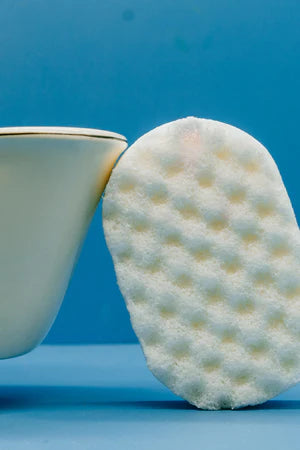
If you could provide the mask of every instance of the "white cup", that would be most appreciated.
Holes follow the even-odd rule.
[[[120,154],[127,146],[126,139],[118,134],[99,130],[72,128],[34,127],[22,128],[0,128],[0,358],[14,357],[30,351],[42,341],[52,324],[59,310],[78,253],[89,224],[114,164]]]

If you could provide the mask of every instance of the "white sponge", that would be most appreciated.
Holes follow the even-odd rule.
[[[113,171],[107,187],[103,204],[104,229],[106,238],[115,266],[118,283],[127,305],[134,329],[140,341],[150,369],[154,375],[174,392],[198,407],[208,409],[235,408],[264,402],[300,380],[300,243],[298,226],[286,191],[276,165],[268,152],[258,141],[239,129],[216,121],[188,117],[159,127],[141,137],[125,153]]]

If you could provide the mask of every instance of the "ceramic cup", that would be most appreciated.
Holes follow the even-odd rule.
[[[0,128],[0,358],[14,357],[30,351],[42,341],[52,324],[59,310],[82,241],[115,161],[128,144],[123,136],[106,131],[87,129],[42,127],[22,128]]]

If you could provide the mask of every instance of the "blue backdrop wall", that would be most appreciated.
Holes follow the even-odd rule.
[[[299,177],[299,155],[300,0],[21,0],[0,0],[0,126],[29,125],[53,125],[95,127],[115,131],[126,135],[130,143],[145,132],[161,123],[189,115],[212,118],[233,124],[252,134],[270,150],[280,169],[298,217],[300,212]],[[116,285],[113,268],[103,237],[100,208],[93,221],[58,318],[45,342],[60,343],[132,342],[136,339],[130,325],[125,306]]]

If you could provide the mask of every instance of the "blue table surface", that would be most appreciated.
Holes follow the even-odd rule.
[[[99,346],[41,346],[28,355],[13,359],[0,361],[0,450],[37,449],[82,449],[86,450],[135,449],[206,449],[221,450],[250,449],[300,449],[300,384],[261,406],[234,411],[202,411],[194,408],[173,394],[156,380],[148,370],[139,345],[103,345]]]

